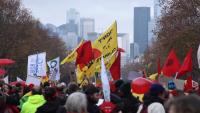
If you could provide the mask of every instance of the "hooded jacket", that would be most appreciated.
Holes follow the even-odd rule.
[[[60,101],[58,99],[54,99],[54,100],[47,101],[44,105],[40,106],[37,110],[36,113],[56,113],[56,112],[61,104],[60,105]]]
[[[35,113],[38,107],[42,106],[46,101],[47,100],[45,100],[43,95],[33,95],[29,97],[27,101],[27,102],[24,103],[22,107],[21,113]]]
[[[32,95],[31,92],[29,92],[25,94],[20,100],[20,105],[18,106],[21,110],[24,103],[27,102],[28,98],[28,97]]]

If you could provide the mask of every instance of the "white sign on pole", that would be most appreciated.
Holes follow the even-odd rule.
[[[107,75],[106,68],[105,66],[103,56],[101,59],[101,79],[103,88],[103,92],[105,101],[111,102],[110,101],[110,87]]]
[[[33,84],[37,86],[40,86],[40,82],[41,82],[39,78],[35,76],[27,76],[26,83],[27,84]]]
[[[200,44],[197,52],[197,56],[199,67],[200,69]]]
[[[60,58],[58,57],[52,60],[47,62],[49,69],[50,72],[49,77],[50,80],[60,80],[60,71],[59,66],[60,62],[59,64],[60,60]]]
[[[27,75],[30,76],[36,76],[34,77],[42,76],[46,76],[46,52],[42,52],[44,53],[41,53],[33,55],[28,56],[28,60]]]

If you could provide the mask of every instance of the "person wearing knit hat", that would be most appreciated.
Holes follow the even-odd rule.
[[[165,90],[163,86],[159,84],[152,84],[150,88],[149,92],[145,93],[143,99],[143,104],[141,105],[140,106],[137,112],[138,113],[146,113],[144,112],[149,113],[165,113],[165,110],[163,105],[164,103],[165,94]]]
[[[171,90],[172,90],[176,89],[176,87],[175,83],[171,80],[169,81],[168,82],[168,89]]]
[[[176,84],[171,80],[169,81],[168,82],[168,88],[169,92],[168,90],[169,94],[169,97],[172,98],[176,96],[178,96],[178,94],[176,90]]]

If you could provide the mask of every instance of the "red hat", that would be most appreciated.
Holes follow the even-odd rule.
[[[108,102],[104,101],[102,105],[100,105],[100,109],[104,112],[102,113],[110,113],[116,108],[116,104],[115,106],[112,102]]]

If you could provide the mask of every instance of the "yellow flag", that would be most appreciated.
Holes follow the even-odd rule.
[[[92,44],[92,48],[93,48],[97,50],[103,54],[104,55],[104,59],[108,56],[115,52],[116,51],[118,47],[117,38],[117,25],[116,20],[108,29],[95,40]]]
[[[79,83],[83,80],[84,76],[87,76],[88,78],[92,77],[95,72],[100,72],[101,68],[100,61],[101,57],[97,58],[94,62],[93,60],[93,63],[90,67],[89,69],[87,66],[84,67],[82,71],[81,70],[78,64],[76,72],[77,78],[77,82]],[[117,51],[115,52],[105,60],[105,65],[107,69],[111,69],[110,68],[115,61],[115,60],[117,57]],[[87,69],[84,69],[85,68]]]
[[[77,56],[77,51],[76,53],[77,48],[78,48],[83,44],[84,40],[81,40],[81,41],[77,47],[63,60],[61,61],[61,65],[65,64],[63,63],[71,62],[75,60]]]
[[[150,74],[149,79],[154,81],[158,79],[158,73],[156,73],[151,75]]]
[[[99,56],[94,60],[90,62],[88,66],[88,70],[86,71],[86,75],[90,77],[91,76],[96,72],[98,72],[101,70],[96,68],[99,66],[100,66],[101,62],[100,63],[101,59],[101,55],[103,55],[104,59],[107,63],[108,65],[109,63],[107,62],[113,63],[115,59],[115,57],[113,57],[112,62],[110,61],[113,55],[114,54],[115,54],[118,48],[117,37],[117,25],[116,20],[108,29],[95,40],[92,44],[93,49],[97,50],[102,54]],[[108,70],[108,66],[106,66],[107,68]]]
[[[110,68],[115,61],[117,57],[118,53],[116,50],[113,54],[108,57],[107,58],[104,62],[105,62],[105,65],[107,69],[111,69]],[[96,65],[94,65],[96,68],[96,72],[100,72],[101,69],[100,60],[98,60],[98,59],[102,58],[101,57],[96,60]]]
[[[79,81],[80,82],[83,77],[81,76],[87,76],[88,78],[92,77],[95,73],[100,71],[101,58],[102,54],[107,65],[106,66],[107,69],[109,69],[114,62],[116,58],[115,55],[118,48],[117,37],[117,25],[116,20],[110,27],[95,40],[92,44],[93,51],[95,59],[90,62],[86,67],[87,67],[87,70],[81,71],[79,67],[77,67],[77,81]]]

